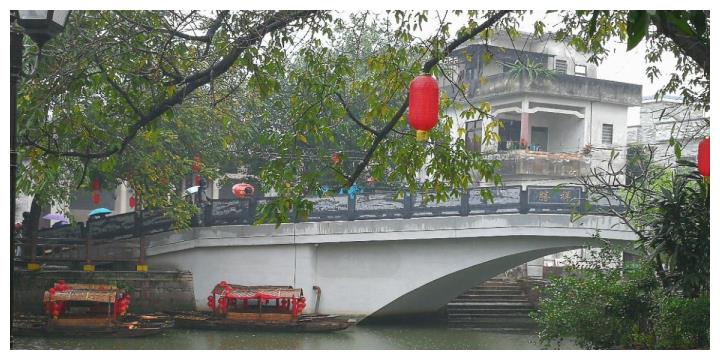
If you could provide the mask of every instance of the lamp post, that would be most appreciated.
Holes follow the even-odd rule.
[[[17,154],[16,150],[17,88],[22,68],[23,44],[23,37],[26,33],[40,48],[54,36],[63,31],[66,20],[70,12],[69,10],[10,10],[10,18],[11,30],[10,39],[10,102],[11,112],[10,125],[11,147],[10,152],[11,194],[11,225],[10,258],[11,286],[11,328],[14,309],[13,291],[14,287],[13,279],[14,269],[15,237],[14,227],[15,223]]]

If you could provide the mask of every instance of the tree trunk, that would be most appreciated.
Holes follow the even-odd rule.
[[[31,204],[31,208],[29,220],[29,227],[27,232],[29,239],[33,239],[35,242],[37,239],[39,228],[39,223],[42,210],[42,205],[38,202],[37,197],[34,197]]]

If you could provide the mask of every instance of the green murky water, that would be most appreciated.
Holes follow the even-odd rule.
[[[510,334],[470,331],[449,330],[443,326],[412,326],[366,325],[353,327],[339,332],[327,333],[291,333],[212,331],[170,329],[165,334],[146,338],[40,338],[26,337],[16,338],[14,344],[16,349],[198,349],[232,349],[249,350],[280,349],[284,350],[303,349],[321,350],[326,349],[342,350],[347,349],[447,349],[470,350],[493,349],[542,349],[535,334]],[[572,344],[568,344],[560,348],[573,349]]]

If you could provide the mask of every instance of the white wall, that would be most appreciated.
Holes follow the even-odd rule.
[[[203,309],[210,289],[221,280],[244,285],[292,285],[303,288],[311,312],[315,305],[314,285],[322,289],[319,311],[325,313],[368,315],[380,311],[385,314],[396,314],[434,311],[470,287],[505,270],[548,254],[585,245],[597,229],[602,229],[603,237],[624,243],[634,239],[634,235],[622,227],[614,217],[588,216],[580,222],[570,222],[570,215],[530,214],[511,214],[435,218],[325,222],[258,226],[220,226],[209,228],[197,228],[183,232],[149,235],[148,262],[152,270],[173,269],[188,270],[193,272],[197,307]]]

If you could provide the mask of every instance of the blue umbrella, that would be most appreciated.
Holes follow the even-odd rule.
[[[61,221],[68,222],[68,219],[64,216],[66,215],[55,213],[49,213],[42,217],[43,219],[55,221]]]
[[[106,208],[98,208],[91,211],[88,216],[93,216],[97,215],[110,214],[112,211]]]

